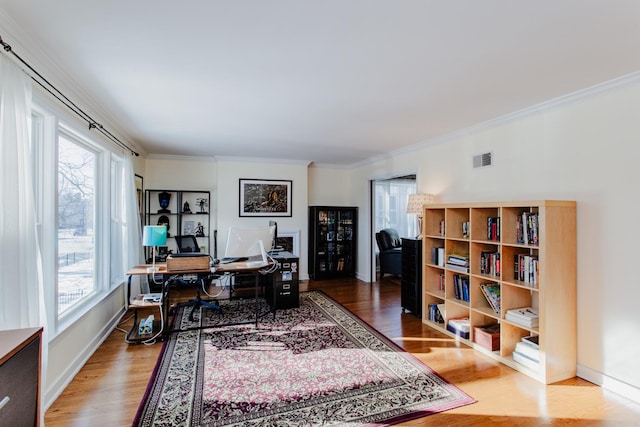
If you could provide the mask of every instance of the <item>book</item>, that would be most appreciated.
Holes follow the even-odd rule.
[[[529,327],[537,327],[539,319],[539,313],[537,308],[531,307],[522,307],[506,311],[505,319],[522,326]]]
[[[539,336],[537,335],[529,335],[531,336],[526,336],[521,338],[521,341],[528,345],[532,346],[535,348],[539,348]]]
[[[512,357],[514,361],[531,369],[538,370],[539,368],[539,362],[530,358],[523,354],[516,351],[512,352]]]
[[[488,302],[490,307],[497,313],[500,313],[501,307],[501,293],[499,284],[488,283],[479,284],[483,294]]]
[[[469,267],[461,266],[453,264],[447,263],[446,266],[446,268],[451,270],[463,273],[469,273]]]
[[[522,341],[516,343],[515,351],[537,362],[539,362],[540,357],[539,352],[539,348],[534,347],[529,345]]]

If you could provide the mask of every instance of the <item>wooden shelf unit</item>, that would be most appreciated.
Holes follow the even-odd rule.
[[[447,334],[519,371],[547,384],[574,377],[576,372],[576,201],[537,201],[497,202],[461,204],[431,204],[425,206],[423,225],[423,323]],[[517,343],[527,335],[537,335],[539,339],[539,364],[532,368],[516,362],[512,356]],[[517,254],[538,257],[538,272],[536,285],[514,278],[515,261]],[[491,351],[477,344],[474,339],[474,328],[491,324],[500,324],[500,343],[498,351]],[[534,328],[524,327],[505,319],[506,310],[528,306],[537,307],[539,311],[539,326]],[[537,213],[538,227],[538,239],[536,244],[518,242],[517,223],[524,213]],[[500,275],[483,274],[480,267],[482,250],[500,254]],[[480,285],[486,283],[500,285],[501,305],[499,314],[492,309],[481,291]],[[446,330],[447,319],[466,318],[470,320],[470,332],[468,340]],[[469,256],[469,274],[461,273],[446,267],[446,256],[455,253]],[[453,284],[454,274],[469,276],[469,302],[456,299]],[[445,324],[428,321],[428,304],[444,304]],[[488,234],[488,218],[499,218],[498,236],[492,240]],[[433,263],[432,252],[433,248],[444,248],[445,262],[440,266]],[[467,221],[470,234],[464,237],[463,225]],[[441,276],[444,276],[444,289],[440,289]]]

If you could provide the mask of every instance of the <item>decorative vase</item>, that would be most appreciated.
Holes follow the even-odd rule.
[[[164,191],[158,194],[159,205],[162,208],[157,211],[157,213],[171,213],[171,212],[168,208],[170,201],[171,197],[171,193]]]

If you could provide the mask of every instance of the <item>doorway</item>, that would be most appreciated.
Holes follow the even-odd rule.
[[[371,233],[372,237],[380,230],[386,228],[393,228],[397,230],[400,237],[409,237],[414,238],[418,233],[418,227],[415,215],[406,214],[408,195],[417,193],[416,174],[410,174],[401,176],[383,179],[376,179],[371,181],[370,191],[371,211],[372,215],[371,222],[372,228]],[[371,251],[372,260],[371,264],[372,268],[371,276],[375,282],[378,278],[379,264],[378,249],[375,237],[371,239],[372,244]]]

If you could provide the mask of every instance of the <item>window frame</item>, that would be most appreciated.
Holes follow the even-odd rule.
[[[31,143],[35,174],[37,229],[42,258],[43,284],[50,342],[76,322],[124,283],[125,277],[112,281],[110,277],[111,249],[111,204],[114,199],[111,193],[123,191],[123,180],[119,180],[121,188],[113,188],[111,177],[111,163],[117,162],[123,167],[123,150],[116,148],[109,141],[102,141],[87,129],[83,129],[78,120],[74,120],[67,112],[54,107],[44,100],[38,100],[34,98],[32,108]],[[57,260],[58,248],[57,200],[58,184],[58,139],[61,134],[74,143],[90,151],[95,153],[95,187],[94,250],[95,264],[93,292],[62,313],[58,313],[58,264]]]

